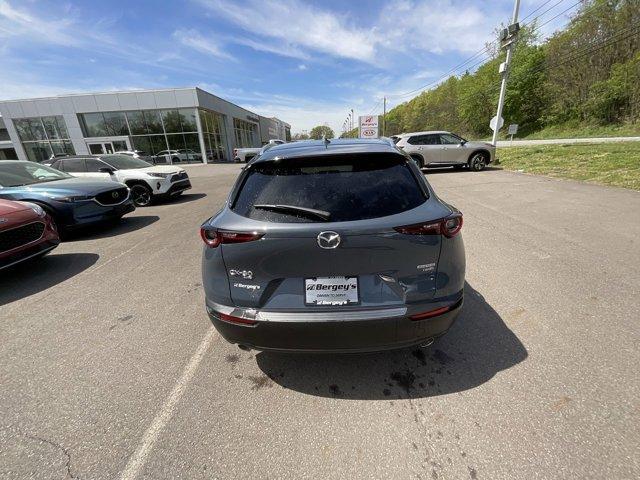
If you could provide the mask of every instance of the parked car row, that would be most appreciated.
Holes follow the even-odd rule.
[[[52,166],[26,161],[8,160],[0,162],[0,269],[34,257],[44,255],[59,245],[61,235],[86,226],[109,221],[116,221],[139,207],[150,205],[156,199],[176,196],[192,187],[186,170],[173,166],[154,166],[142,160],[128,155],[111,154],[96,156],[67,156],[55,159]]]
[[[123,183],[129,187],[134,204],[138,207],[143,207],[148,205],[158,198],[176,196],[191,188],[191,183],[185,170],[179,167],[168,165],[169,166],[152,165],[142,159],[123,154],[108,154],[95,156],[69,156],[57,159],[51,166],[56,169],[76,177],[85,178],[95,178]]]

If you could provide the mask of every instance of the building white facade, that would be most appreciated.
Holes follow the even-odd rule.
[[[125,150],[140,150],[167,162],[184,161],[231,161],[233,148],[258,147],[262,144],[261,118],[252,112],[198,88],[178,88],[172,89],[129,91],[71,95],[32,99],[0,101],[0,112],[9,138],[4,141],[20,160],[42,161],[54,155],[110,153]],[[0,148],[3,148],[2,129],[0,125]]]

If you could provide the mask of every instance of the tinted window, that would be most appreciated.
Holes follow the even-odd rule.
[[[128,155],[120,154],[115,154],[113,155],[104,155],[100,158],[109,165],[116,169],[131,169],[144,168],[152,166],[151,164],[140,159],[134,158]]]
[[[248,218],[276,222],[319,222],[318,218],[301,213],[289,211],[285,212],[254,208],[255,205],[290,205],[329,212],[329,220],[334,222],[360,220],[393,215],[416,207],[424,202],[426,198],[415,177],[403,158],[393,155],[372,154],[365,156],[344,156],[329,158],[311,158],[287,160],[254,165],[247,173],[233,206],[235,212]]]
[[[105,163],[99,160],[95,159],[86,159],[86,171],[95,173],[96,172],[100,172],[101,167],[102,168],[109,167]]]
[[[454,135],[450,134],[440,134],[441,143],[444,145],[451,145],[458,144],[462,141],[461,140],[460,138]]]
[[[70,176],[62,172],[40,164],[24,161],[18,162],[0,162],[0,186],[7,187],[33,184],[69,178]]]
[[[64,171],[73,173],[76,172],[86,172],[85,161],[84,159],[66,159],[62,161]]]

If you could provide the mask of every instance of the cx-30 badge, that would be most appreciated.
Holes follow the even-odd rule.
[[[317,242],[320,247],[324,249],[334,249],[338,247],[341,242],[341,238],[339,234],[333,231],[324,231],[319,234],[317,238]]]

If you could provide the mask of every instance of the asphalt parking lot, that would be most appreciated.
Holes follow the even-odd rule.
[[[464,211],[467,264],[466,301],[462,315],[449,334],[430,348],[362,356],[291,356],[241,351],[218,337],[205,315],[200,273],[201,242],[197,227],[220,207],[240,167],[235,165],[189,167],[193,189],[175,202],[139,209],[114,228],[95,229],[64,244],[41,261],[0,273],[0,478],[194,478],[368,478],[504,478],[638,478],[640,474],[640,336],[638,326],[640,315],[640,195],[636,192],[494,170],[479,173],[444,171],[426,175],[441,197]]]

